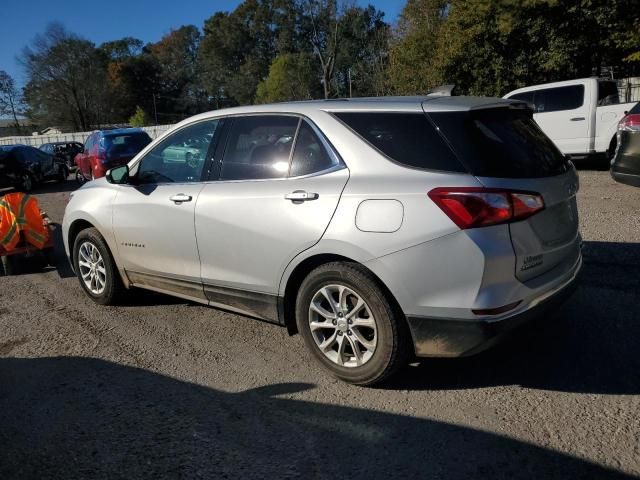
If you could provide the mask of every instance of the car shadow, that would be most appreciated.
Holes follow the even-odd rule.
[[[573,161],[575,166],[577,170],[584,170],[605,171],[609,170],[610,166],[610,159],[605,156],[596,156]]]
[[[90,358],[63,357],[34,359],[0,358],[0,478],[87,478],[396,478],[501,479],[632,478],[579,458],[493,433],[438,421],[295,399],[297,393],[314,387],[308,384],[271,385],[231,394],[148,371]]]
[[[640,394],[638,342],[640,335],[640,244],[605,242],[584,242],[584,266],[578,280],[580,286],[566,304],[548,318],[543,318],[518,331],[502,345],[477,356],[454,359],[423,359],[410,366],[388,382],[381,388],[421,390],[465,389],[501,385],[520,385],[529,388],[581,393],[614,394]]]

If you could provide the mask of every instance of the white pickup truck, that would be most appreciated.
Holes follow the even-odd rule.
[[[518,99],[528,102],[534,110],[534,118],[541,128],[554,142],[561,151],[573,159],[578,159],[598,155],[606,155],[607,159],[613,156],[616,146],[616,132],[618,121],[638,102],[626,103],[619,103],[618,89],[615,81],[593,77],[538,85],[521,88],[508,93],[504,98]]]

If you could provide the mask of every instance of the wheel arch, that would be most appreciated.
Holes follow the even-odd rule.
[[[379,277],[362,263],[344,255],[324,253],[319,253],[307,257],[295,266],[286,280],[284,294],[281,298],[279,311],[280,309],[281,320],[290,335],[298,333],[295,316],[295,303],[299,288],[303,281],[309,273],[320,266],[328,263],[337,262],[353,263],[366,270],[370,273],[387,297],[397,315],[408,325],[399,303],[395,297],[389,289]]]
[[[73,247],[76,239],[80,232],[89,228],[97,228],[94,224],[89,221],[85,219],[75,219],[70,225],[68,230],[67,241],[67,247],[71,258],[73,255]]]

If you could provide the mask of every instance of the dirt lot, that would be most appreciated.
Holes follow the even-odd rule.
[[[63,263],[50,271],[0,279],[0,478],[340,478],[344,477],[465,478],[595,478],[640,477],[640,190],[613,183],[607,172],[581,171],[580,211],[586,261],[577,293],[556,315],[522,333],[517,340],[475,358],[416,362],[384,388],[368,389],[345,385],[325,375],[306,353],[300,337],[290,337],[279,327],[143,291],[125,307],[98,307],[88,299]],[[55,222],[61,219],[69,185],[50,185],[38,197]]]

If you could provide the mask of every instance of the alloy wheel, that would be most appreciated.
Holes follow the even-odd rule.
[[[377,344],[377,325],[369,307],[359,294],[347,286],[338,284],[325,285],[317,291],[312,298],[309,309],[309,325],[315,344],[326,357],[335,364],[345,367],[359,367],[368,362],[374,354]]]
[[[78,267],[83,281],[87,289],[92,293],[96,295],[100,295],[105,291],[107,276],[104,260],[98,249],[93,243],[87,241],[81,244],[78,253]]]

